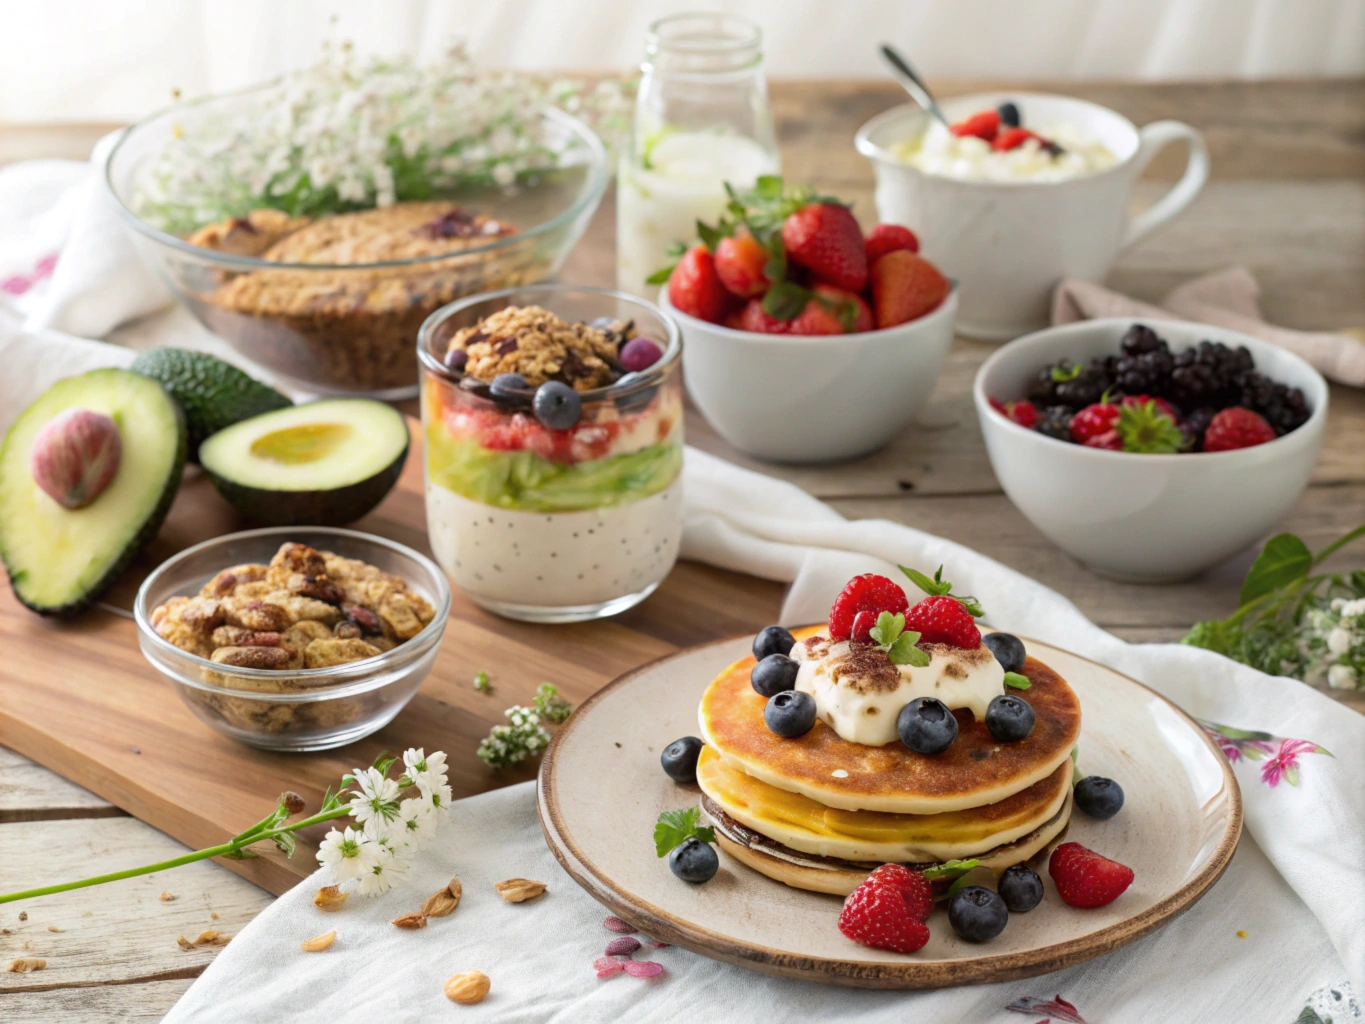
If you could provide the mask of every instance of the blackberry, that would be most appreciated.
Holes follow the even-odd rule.
[[[1084,369],[1075,378],[1057,383],[1056,391],[1056,402],[1077,409],[1099,402],[1106,391],[1114,385],[1114,377],[1111,371],[1105,367],[1103,361],[1097,361]]]
[[[1170,390],[1171,375],[1175,365],[1174,358],[1165,344],[1158,339],[1160,348],[1117,358],[1114,369],[1116,386],[1127,394],[1155,394]]]
[[[1170,396],[1180,407],[1189,408],[1210,405],[1220,409],[1236,403],[1240,397],[1239,377],[1254,369],[1254,362],[1246,347],[1232,349],[1223,344],[1206,340],[1175,355],[1171,379]]]
[[[1216,412],[1214,408],[1207,406],[1202,406],[1185,415],[1182,424],[1182,429],[1190,440],[1192,450],[1202,450],[1203,436]]]
[[[1040,409],[1034,429],[1047,436],[1064,441],[1071,441],[1070,428],[1070,423],[1073,413],[1071,409],[1065,406],[1057,405]]]
[[[1134,324],[1125,333],[1120,342],[1120,348],[1123,355],[1128,356],[1135,356],[1158,351],[1169,351],[1167,344],[1150,328],[1141,324]]]
[[[1053,405],[1057,403],[1057,389],[1059,385],[1081,371],[1069,359],[1063,359],[1057,363],[1046,366],[1039,370],[1034,379],[1029,385],[1026,397],[1037,406]]]
[[[1266,419],[1279,436],[1288,433],[1306,422],[1310,414],[1302,391],[1274,381],[1258,371],[1252,370],[1239,377],[1240,393],[1237,403],[1256,412]]]

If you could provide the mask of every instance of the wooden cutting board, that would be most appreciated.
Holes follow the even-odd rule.
[[[267,753],[238,744],[198,721],[140,652],[130,610],[138,584],[158,563],[188,545],[245,527],[197,469],[191,468],[160,534],[102,603],[71,623],[45,620],[23,608],[6,586],[0,594],[0,742],[54,770],[196,849],[225,841],[269,812],[279,793],[289,788],[303,795],[311,813],[325,789],[353,767],[368,765],[380,751],[417,747],[447,751],[451,786],[458,798],[534,777],[535,765],[496,774],[475,757],[476,746],[512,703],[529,704],[537,684],[549,681],[576,705],[619,674],[683,647],[755,629],[775,619],[782,591],[778,585],[692,563],[680,563],[656,593],[636,609],[609,621],[563,626],[536,626],[506,621],[482,611],[456,591],[447,630],[433,670],[409,705],[383,730],[350,746],[312,754]],[[412,422],[414,443],[400,483],[376,510],[352,527],[390,538],[430,554],[425,527],[420,432]],[[323,826],[304,836],[293,859],[286,859],[268,843],[256,848],[260,858],[222,863],[278,895],[312,872]],[[478,670],[489,672],[493,692],[478,693],[471,683]],[[135,866],[91,860],[91,873]]]

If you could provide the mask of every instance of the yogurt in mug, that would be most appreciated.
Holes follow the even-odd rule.
[[[1102,142],[1088,135],[1073,124],[1062,123],[1039,129],[1040,136],[1056,143],[1061,151],[1054,153],[1037,138],[1030,139],[1012,149],[998,150],[980,137],[956,135],[936,120],[922,134],[887,147],[894,156],[928,174],[962,180],[987,181],[1061,181],[1096,173],[1114,165],[1118,159]]]

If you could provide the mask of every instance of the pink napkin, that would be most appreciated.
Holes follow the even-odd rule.
[[[1258,304],[1259,287],[1253,276],[1244,267],[1233,267],[1196,278],[1172,290],[1157,307],[1089,282],[1068,278],[1059,283],[1053,295],[1052,322],[1056,324],[1102,317],[1142,317],[1191,320],[1239,331],[1279,346],[1299,355],[1331,381],[1365,388],[1365,340],[1346,333],[1298,331],[1269,324],[1262,318]]]

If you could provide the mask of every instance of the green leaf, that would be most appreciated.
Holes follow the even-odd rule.
[[[1206,620],[1195,623],[1180,642],[1186,645],[1206,649],[1230,657],[1233,646],[1232,633],[1236,628],[1221,620]]]
[[[757,178],[752,191],[758,198],[770,200],[781,199],[784,191],[784,182],[782,177],[777,175],[762,175]]]
[[[372,766],[382,775],[387,775],[390,768],[399,758],[391,756],[386,757],[384,751],[376,758]]]
[[[294,835],[289,832],[285,832],[271,837],[273,841],[279,850],[284,853],[286,857],[292,857],[295,851],[296,845],[296,841]]]
[[[1294,1024],[1332,1024],[1331,1019],[1325,1020],[1310,1006],[1305,1006],[1298,1016],[1295,1020]]]
[[[695,806],[683,809],[674,811],[666,811],[660,814],[654,830],[654,839],[657,856],[661,858],[690,838],[696,838],[705,843],[715,843],[714,828],[699,825],[699,810]]]
[[[772,285],[763,297],[762,304],[764,311],[776,319],[785,321],[793,319],[804,309],[811,296],[808,290],[789,281],[781,281]]]
[[[931,880],[947,877],[957,877],[977,867],[980,863],[978,859],[964,859],[962,860],[950,860],[924,869],[921,873],[927,880]]]
[[[1015,672],[1006,672],[1004,675],[1004,685],[1016,689],[1025,690],[1031,688],[1031,683],[1026,676]]]
[[[977,598],[970,596],[957,597],[954,595],[957,600],[964,605],[969,614],[976,618],[980,618],[985,614],[984,609]]]
[[[949,594],[952,584],[943,582],[941,577],[943,566],[939,567],[933,579],[915,569],[901,565],[900,569],[919,589],[932,596],[941,596]]]
[[[723,221],[721,227],[712,227],[698,219],[696,223],[698,236],[702,243],[710,250],[714,252],[720,241],[729,236],[731,232],[725,229]]]
[[[653,285],[661,285],[667,283],[672,274],[673,270],[676,268],[676,264],[671,264],[657,270],[646,278],[646,283]]]
[[[479,671],[474,678],[473,686],[476,691],[487,692],[491,689],[489,681],[489,677],[487,671]]]
[[[913,630],[902,634],[892,643],[886,653],[894,665],[907,664],[913,667],[925,667],[929,665],[931,659],[927,652],[916,646],[921,635]]]
[[[243,860],[257,858],[259,855],[250,849],[242,848],[226,852],[220,856],[230,859]]]
[[[1078,363],[1074,364],[1065,362],[1060,366],[1053,367],[1050,373],[1051,380],[1060,383],[1076,379],[1083,370],[1083,365]]]
[[[1244,606],[1279,589],[1306,577],[1313,564],[1313,556],[1305,543],[1298,537],[1288,532],[1271,538],[1253,563],[1243,583],[1239,596],[1239,604]]]
[[[1115,427],[1121,439],[1123,451],[1147,454],[1171,454],[1179,452],[1188,447],[1190,439],[1177,425],[1174,419],[1159,408],[1154,399],[1139,403],[1124,403]]]
[[[876,624],[869,631],[870,637],[880,645],[892,645],[904,630],[905,618],[903,614],[882,611],[878,616]]]

